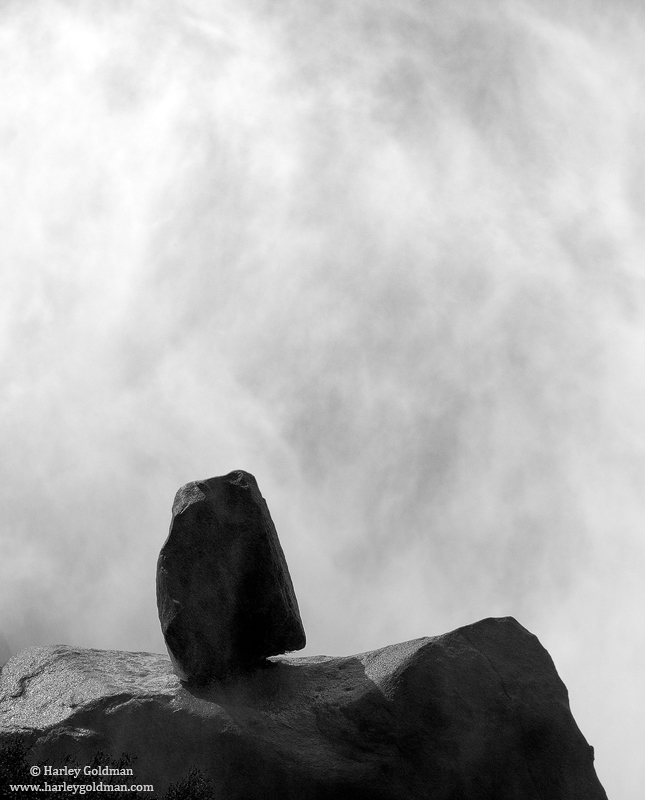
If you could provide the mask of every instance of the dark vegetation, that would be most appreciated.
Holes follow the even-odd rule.
[[[31,777],[26,748],[17,736],[0,748],[0,798],[16,800],[21,797],[33,795],[42,800],[61,800],[66,797],[82,797],[88,800],[106,800],[107,795],[132,800],[195,800],[211,800],[215,797],[212,785],[200,770],[191,769],[184,779],[170,785],[165,793],[131,791],[114,793],[83,788],[94,783],[120,785],[143,784],[135,775],[112,775],[88,776],[81,773],[76,777],[72,775]],[[125,753],[118,759],[112,759],[108,754],[98,751],[88,766],[92,767],[109,767],[119,769],[134,768],[135,757]],[[79,789],[66,792],[45,790],[45,782],[51,785],[78,785]],[[80,765],[72,757],[67,757],[64,762],[50,765],[54,767],[78,768]],[[17,786],[21,785],[40,784],[41,791],[33,792],[29,789],[14,791],[10,790],[11,785]]]

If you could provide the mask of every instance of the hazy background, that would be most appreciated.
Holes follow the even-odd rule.
[[[596,752],[596,768],[611,800],[640,800],[645,782],[645,629],[645,13],[641,2],[361,0],[255,0],[3,0],[0,4],[0,626],[12,650],[45,643],[164,652],[154,597],[155,560],[167,533],[173,494],[182,483],[243,468],[255,474],[271,509],[290,567],[309,641],[306,653],[348,654],[446,630],[492,615],[513,615],[547,646],[569,690],[574,717]]]

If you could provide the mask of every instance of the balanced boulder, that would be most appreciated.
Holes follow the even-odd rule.
[[[181,679],[190,683],[203,684],[216,680],[226,680],[259,664],[268,657],[304,648],[306,641],[297,602],[285,558],[267,506],[252,475],[239,469],[227,475],[189,483],[178,491],[173,505],[170,532],[159,556],[157,568],[157,603],[163,635],[175,670]]]

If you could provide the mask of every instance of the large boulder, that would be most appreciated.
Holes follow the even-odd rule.
[[[304,648],[306,641],[295,594],[285,558],[266,503],[253,476],[239,469],[227,475],[189,483],[178,491],[173,505],[170,532],[159,556],[157,568],[157,603],[163,635],[176,672],[181,679],[194,684],[202,684],[215,680],[226,680],[258,664],[268,657]]]
[[[0,680],[0,741],[17,734],[28,747],[32,763],[52,765],[71,755],[80,764],[88,764],[98,749],[117,758],[124,751],[136,756],[132,781],[153,784],[158,793],[184,776],[191,765],[203,770],[213,787],[213,796],[231,800],[347,798],[353,800],[607,800],[593,768],[593,753],[570,714],[567,692],[548,653],[534,636],[511,618],[483,620],[438,637],[420,639],[349,657],[276,657],[236,680],[200,688],[180,683],[165,655],[79,649],[60,645],[23,650],[3,668]]]

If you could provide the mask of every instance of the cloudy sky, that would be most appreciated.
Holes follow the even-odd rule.
[[[0,627],[12,650],[45,643],[164,652],[154,597],[155,561],[168,529],[173,494],[182,483],[243,468],[255,474],[272,513],[288,560],[309,642],[305,653],[350,654],[415,637],[437,634],[487,616],[513,615],[546,645],[569,689],[573,715],[596,752],[596,769],[610,797],[640,800],[645,777],[642,755],[645,658],[645,260],[645,12],[640,2],[579,0],[230,0],[2,0],[0,14]]]

